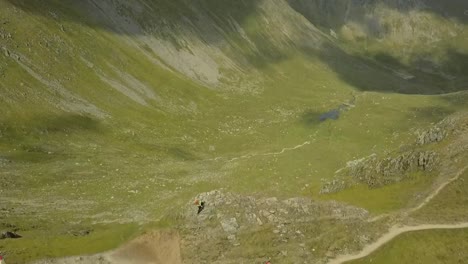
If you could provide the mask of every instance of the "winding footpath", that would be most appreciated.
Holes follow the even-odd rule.
[[[382,246],[389,242],[396,237],[402,234],[407,232],[428,230],[447,229],[457,229],[468,228],[468,223],[461,223],[457,224],[446,225],[442,224],[430,224],[415,226],[407,226],[399,227],[395,226],[391,228],[388,232],[379,238],[378,240],[367,246],[360,252],[356,254],[352,255],[344,255],[337,258],[329,262],[329,264],[340,264],[348,261],[355,260],[365,257],[369,255],[374,252]]]
[[[412,213],[418,210],[419,210],[426,205],[438,195],[446,186],[455,181],[459,179],[462,174],[467,170],[468,170],[468,165],[463,168],[453,177],[442,184],[436,189],[427,196],[420,204],[415,207],[408,209],[401,213],[399,214],[407,214]],[[390,213],[379,215],[368,220],[368,222],[375,222],[388,217],[389,217],[399,213],[398,212],[396,213]]]
[[[284,154],[285,152],[299,149],[311,144],[311,141],[307,141],[299,145],[292,147],[283,148],[282,150],[278,152],[260,153],[248,154],[241,156],[232,158],[228,160],[227,161],[227,162],[231,162],[242,159],[246,159],[259,156],[271,156]],[[213,161],[224,160],[227,158],[221,157],[217,157],[215,158],[204,160],[205,161]]]
[[[290,151],[298,149],[310,144],[312,143],[309,141],[307,141],[302,144],[298,145],[294,147],[287,148],[283,148],[282,150],[278,152],[274,152],[259,154],[253,154],[245,155],[240,157],[232,158],[229,162],[235,161],[236,160],[245,158],[249,158],[257,156],[266,156],[279,155],[283,154],[287,151]]]
[[[396,237],[404,233],[409,232],[427,230],[450,229],[461,229],[468,228],[468,222],[464,223],[450,224],[426,224],[414,226],[403,226],[395,225],[388,230],[388,232],[383,235],[376,241],[363,248],[360,252],[353,254],[342,255],[335,258],[328,262],[330,264],[340,264],[345,262],[363,258],[371,254],[387,243],[394,239]],[[459,179],[462,174],[468,169],[468,165],[463,168],[453,177],[442,184],[432,192],[417,206],[405,211],[400,214],[407,214],[412,213],[420,209],[429,203],[433,199],[449,184]],[[378,216],[369,220],[369,222],[373,222],[383,218],[391,216],[391,214],[383,214],[385,215]]]
[[[440,193],[446,186],[455,181],[458,180],[465,171],[468,170],[468,165],[463,168],[453,177],[441,185],[428,196],[425,199],[425,200],[416,207],[413,208],[408,211],[408,213],[411,213],[416,211],[420,209],[426,205]]]

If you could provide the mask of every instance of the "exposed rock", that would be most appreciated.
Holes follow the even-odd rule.
[[[270,206],[276,204],[278,201],[279,200],[275,197],[271,198],[269,198],[265,200],[266,204]]]
[[[196,206],[191,202],[187,203],[186,218],[194,227],[198,227],[200,222],[209,221],[214,224],[217,224],[221,231],[230,234],[234,234],[248,227],[261,226],[271,224],[275,224],[275,226],[281,226],[287,223],[302,222],[316,220],[324,216],[331,216],[339,218],[337,219],[364,218],[367,216],[368,212],[364,209],[348,206],[335,202],[320,202],[312,200],[308,198],[292,198],[284,200],[280,200],[274,197],[257,199],[254,197],[237,195],[220,191],[212,191],[214,192],[205,193],[198,195],[195,199],[206,201],[207,206],[203,215],[196,216]]]
[[[22,237],[22,236],[14,232],[6,231],[7,232],[3,232],[0,236],[0,239],[17,239]]]
[[[6,166],[10,161],[4,158],[0,157],[0,167]]]
[[[445,134],[443,131],[436,129],[438,130],[431,130],[427,132],[422,133],[419,137],[418,139],[418,143],[422,145],[423,144],[431,143],[434,142],[438,142],[442,140],[445,136]]]
[[[225,219],[221,220],[221,224],[223,229],[226,233],[231,233],[229,234],[235,233],[238,231],[239,227],[238,223],[236,218],[228,218],[230,219]]]
[[[6,57],[10,57],[10,52],[9,51],[6,47],[2,47],[2,49],[4,53],[4,54]]]
[[[426,130],[417,132],[416,144],[401,147],[402,151],[391,156],[383,158],[380,158],[375,154],[359,159],[347,162],[346,167],[337,171],[334,179],[324,182],[320,191],[321,194],[334,193],[338,192],[357,184],[365,184],[372,188],[376,188],[404,180],[409,176],[411,172],[420,171],[431,172],[440,165],[441,159],[446,153],[442,156],[437,152],[428,150],[422,145],[440,142],[449,136],[464,135],[468,129],[468,115],[461,113],[446,118],[437,124]],[[456,153],[465,151],[462,143],[459,147],[452,146],[449,150],[452,156]]]
[[[370,187],[375,188],[401,181],[408,177],[409,173],[419,170],[426,171],[432,171],[434,167],[438,165],[439,157],[437,153],[430,151],[410,151],[391,157],[378,159],[376,155],[372,155],[366,158],[348,162],[346,168],[339,171],[337,176],[332,180],[323,184],[320,193],[322,194],[338,192],[355,184],[359,183],[368,185]]]
[[[339,179],[334,179],[332,180],[324,183],[321,188],[320,193],[321,194],[335,193],[343,190],[347,188],[347,186],[346,181]]]
[[[418,136],[417,142],[420,146],[421,145],[442,141],[447,135],[447,131],[444,130],[438,127],[433,127],[435,128],[432,128],[427,131],[421,132]]]
[[[257,232],[268,232],[270,237],[264,235],[265,239],[269,239],[273,248],[283,251],[286,242],[288,246],[288,257],[305,253],[305,244],[309,239],[316,238],[317,234],[308,229],[315,225],[320,225],[320,221],[327,221],[333,219],[332,221],[360,223],[365,221],[369,214],[366,210],[334,201],[316,201],[309,198],[301,197],[290,198],[284,200],[273,197],[262,198],[251,196],[246,196],[218,190],[197,195],[194,199],[187,202],[182,229],[185,234],[183,245],[187,254],[196,255],[202,247],[203,252],[212,252],[223,251],[227,248],[233,248],[240,245],[248,245],[254,241],[248,239]],[[204,200],[207,205],[203,216],[196,216],[196,207],[193,203],[195,199]],[[192,263],[203,263],[202,258],[203,254]],[[206,246],[206,240],[218,242],[210,243],[210,247]],[[253,240],[262,239],[260,235]],[[303,247],[299,247],[299,243],[304,243]],[[296,244],[295,248],[288,245]]]
[[[421,145],[439,142],[443,140],[449,136],[455,134],[457,134],[466,130],[468,126],[468,122],[466,114],[461,113],[457,115],[450,116],[446,118],[432,127],[424,131],[416,131],[417,139],[417,144]]]
[[[93,230],[91,229],[84,229],[86,230],[81,230],[71,231],[68,233],[74,236],[80,237],[89,235],[91,234]]]
[[[256,220],[258,225],[262,226],[263,224],[263,223],[260,218],[257,217]]]
[[[10,54],[10,57],[17,61],[20,61],[21,59],[21,57],[17,54]]]

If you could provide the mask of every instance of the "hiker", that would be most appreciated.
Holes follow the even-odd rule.
[[[205,204],[205,203],[203,200],[198,207],[198,210],[197,215],[201,213],[203,211]]]
[[[195,199],[194,205],[197,205],[198,209],[197,215],[199,214],[203,211],[205,204],[205,202],[203,201],[201,201],[197,199],[196,201]]]
[[[5,264],[5,261],[4,261],[2,256],[0,254],[0,264]]]

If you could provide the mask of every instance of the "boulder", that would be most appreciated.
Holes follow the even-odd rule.
[[[236,218],[227,218],[229,219],[225,219],[221,220],[221,225],[224,231],[229,234],[233,234],[237,232],[239,228],[239,226]]]
[[[22,237],[22,236],[14,232],[7,231],[0,234],[0,239],[17,239]]]

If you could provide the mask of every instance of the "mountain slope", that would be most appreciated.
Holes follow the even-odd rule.
[[[101,251],[119,244],[118,231],[126,239],[141,225],[170,218],[174,226],[176,212],[197,194],[221,188],[233,193],[276,197],[317,196],[322,185],[349,161],[375,154],[383,156],[412,142],[415,131],[467,108],[467,36],[466,2],[454,0],[443,3],[431,0],[393,1],[245,0],[241,1],[213,0],[58,1],[54,0],[0,0],[0,172],[1,228],[14,228],[27,235],[24,240],[11,243],[0,241],[0,252],[15,258],[18,263],[40,258],[44,250],[49,257]],[[373,194],[384,198],[364,209],[398,209],[386,191],[376,190]],[[72,249],[48,249],[44,241],[56,245],[76,243]],[[426,188],[433,178],[423,182],[410,182],[419,190]],[[404,199],[411,196],[411,185],[397,194]],[[74,234],[87,230],[95,230],[74,241]],[[367,204],[358,198],[344,201],[363,206]]]

